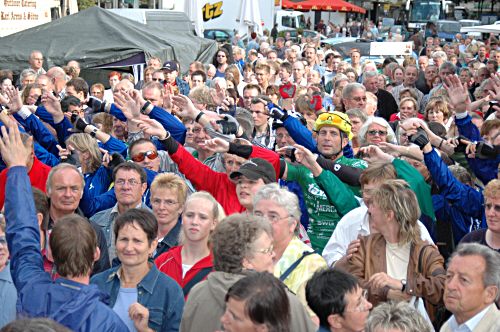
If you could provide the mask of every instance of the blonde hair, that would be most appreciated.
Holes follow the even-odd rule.
[[[428,113],[429,111],[434,109],[439,112],[443,113],[443,116],[445,121],[449,118],[450,114],[447,104],[443,98],[439,97],[435,98],[431,98],[427,104],[425,110],[425,118],[427,122],[428,120]]]
[[[372,200],[381,210],[387,212],[392,211],[394,215],[394,218],[400,227],[399,234],[399,244],[416,243],[420,238],[420,230],[417,221],[420,215],[420,210],[417,198],[415,194],[410,188],[407,182],[403,180],[387,180],[380,184],[378,188],[373,191]]]
[[[186,201],[188,188],[184,180],[177,175],[172,173],[163,173],[156,176],[153,181],[150,187],[151,195],[157,190],[166,189],[176,192],[179,204],[184,205]]]
[[[92,173],[96,171],[102,164],[102,154],[99,148],[97,141],[88,134],[86,133],[75,133],[69,137],[66,141],[66,146],[70,145],[80,152],[89,152],[90,156],[89,160],[85,160],[85,168],[85,173]]]
[[[496,198],[500,197],[500,180],[498,179],[493,179],[495,180],[491,180],[486,186],[484,190],[483,194],[485,198]]]

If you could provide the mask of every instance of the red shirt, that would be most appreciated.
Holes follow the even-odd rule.
[[[46,183],[51,167],[44,164],[35,157],[32,166],[28,173],[30,180],[31,185],[39,189],[45,193],[46,189]],[[8,168],[5,168],[0,174],[0,208],[3,208],[5,199],[5,187],[7,178]]]

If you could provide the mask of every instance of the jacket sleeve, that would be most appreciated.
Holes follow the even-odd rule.
[[[318,153],[318,152],[315,140],[313,139],[312,132],[307,129],[299,120],[292,116],[288,116],[283,122],[284,125],[290,135],[296,143],[305,147],[314,153]]]
[[[484,199],[481,193],[462,183],[456,179],[443,161],[438,155],[434,149],[428,153],[424,153],[424,161],[434,181],[440,190],[440,194],[444,196],[449,202],[453,203],[454,208],[458,209],[463,213],[478,219],[482,219],[484,209],[483,206]]]
[[[178,332],[179,330],[183,313],[184,304],[184,297],[182,291],[180,287],[175,287],[166,299],[169,301],[168,305],[167,316],[163,321],[162,327],[161,331],[170,332]],[[178,286],[177,284],[174,286]]]
[[[127,157],[127,150],[128,148],[126,144],[112,136],[110,136],[110,138],[106,143],[102,143],[100,144],[102,148],[106,150],[111,154],[114,152],[118,152],[119,153],[125,158]]]
[[[57,157],[53,154],[49,152],[38,143],[34,141],[34,151],[37,158],[43,163],[51,167],[53,167],[59,164],[60,162],[59,158]]]
[[[472,123],[472,119],[470,115],[467,114],[467,116],[463,118],[459,118],[455,117],[455,122],[457,126],[460,135],[461,135],[472,141],[483,141],[482,137],[481,137],[479,129]]]
[[[113,187],[112,189],[98,196],[91,198],[91,195],[89,191],[84,189],[84,192],[81,200],[80,201],[79,207],[87,218],[91,217],[98,212],[112,207],[116,204],[116,200],[115,191]]]
[[[52,135],[47,128],[35,115],[31,114],[25,119],[24,119],[16,113],[14,116],[17,121],[26,129],[31,132],[35,140],[49,152],[57,156],[59,152],[56,146],[58,142]]]
[[[9,194],[6,197],[5,203],[6,221],[7,226],[6,235],[11,257],[11,267],[12,277],[17,290],[20,293],[25,286],[41,279],[45,279],[50,282],[50,278],[44,271],[43,264],[43,260],[40,249],[40,236],[31,186],[26,167],[16,166],[9,169],[7,176],[6,190]]]
[[[442,257],[437,249],[430,245],[418,246],[418,248],[425,250],[422,254],[422,271],[418,271],[418,267],[415,269],[414,275],[410,278],[408,278],[406,291],[413,295],[421,297],[434,305],[442,302],[443,295],[446,276],[446,272],[444,268],[444,258]],[[418,259],[420,252],[412,252],[412,256],[415,260],[414,263],[418,266]]]
[[[330,171],[323,170],[319,176],[315,178],[316,181],[321,188],[326,194],[330,203],[335,206],[341,217],[346,214],[350,211],[359,206],[359,204],[352,191]]]
[[[46,123],[50,125],[56,130],[59,144],[65,148],[65,141],[67,137],[71,135],[68,129],[74,128],[66,117],[62,121],[55,125],[52,115],[46,110],[44,106],[40,106],[35,110],[35,115],[40,119]]]
[[[184,144],[186,135],[186,127],[179,120],[169,113],[161,108],[155,106],[149,114],[150,118],[155,120],[162,124],[165,129],[170,132],[170,133],[175,140],[181,144]]]
[[[364,169],[340,164],[330,159],[327,159],[322,156],[318,156],[317,161],[322,168],[331,172],[339,178],[343,182],[351,186],[360,187],[359,179]]]

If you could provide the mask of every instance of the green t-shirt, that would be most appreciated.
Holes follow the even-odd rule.
[[[313,175],[307,168],[301,165],[294,165],[287,163],[288,168],[287,181],[296,181],[302,189],[309,216],[309,226],[307,231],[313,247],[317,252],[321,253],[331,236],[337,224],[341,217],[353,209],[359,206],[352,190],[329,171],[325,170],[316,178]],[[364,161],[356,160],[349,165],[356,167],[356,165],[363,165]]]

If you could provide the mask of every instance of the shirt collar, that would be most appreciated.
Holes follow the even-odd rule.
[[[179,219],[175,226],[171,229],[169,233],[161,239],[160,243],[164,244],[171,248],[172,247],[176,246],[178,243],[179,234],[181,229],[181,223]]]
[[[496,305],[495,304],[491,304],[461,325],[459,325],[454,316],[451,317],[450,324],[452,331],[473,331],[483,318],[492,305]]]
[[[153,293],[155,285],[159,276],[160,271],[156,267],[156,266],[150,258],[149,262],[150,266],[150,270],[142,280],[138,283],[137,288],[141,288],[151,294]],[[120,280],[120,276],[122,268],[121,264],[118,268],[108,276],[107,282],[112,282],[115,278]]]

